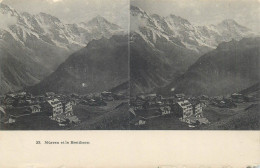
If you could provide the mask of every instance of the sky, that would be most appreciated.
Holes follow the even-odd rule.
[[[107,20],[112,22],[126,29],[128,28],[129,8],[129,0],[0,0],[3,3],[15,9],[19,12],[26,12],[30,13],[35,14],[42,12],[50,14],[55,16],[66,23],[76,23],[84,21],[88,21],[94,17],[98,15],[105,17]]]
[[[260,0],[129,0],[58,0],[0,0],[1,1],[6,4],[21,12],[24,11],[35,14],[42,12],[51,14],[57,17],[66,23],[75,23],[84,21],[88,21],[92,18],[98,15],[105,17],[108,20],[126,29],[127,29],[129,21],[129,4],[137,6],[152,14],[156,13],[162,16],[166,16],[170,14],[174,14],[182,17],[188,20],[195,25],[200,25],[215,24],[220,22],[225,19],[234,19],[239,23],[255,31],[259,32],[260,26]]]
[[[131,0],[131,5],[133,5],[141,8],[147,12],[151,14],[158,14],[162,16],[167,16],[171,14],[177,15],[182,17],[188,20],[192,23],[197,25],[201,25],[214,24],[218,23],[225,19],[234,19],[239,23],[255,31],[259,32],[260,24],[260,0]]]

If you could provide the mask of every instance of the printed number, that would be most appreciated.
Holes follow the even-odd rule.
[[[40,141],[36,141],[36,144],[41,144]]]

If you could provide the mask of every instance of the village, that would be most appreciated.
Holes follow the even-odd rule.
[[[155,122],[157,122],[157,126],[165,124],[166,120],[173,123],[179,124],[182,129],[195,129],[198,127],[210,124],[212,120],[208,118],[207,111],[213,108],[216,112],[212,111],[213,115],[218,111],[225,110],[223,111],[233,110],[242,105],[244,109],[255,102],[259,101],[259,97],[256,95],[249,95],[240,93],[236,93],[226,96],[221,96],[209,97],[205,95],[194,97],[190,97],[183,94],[176,94],[166,97],[156,94],[144,94],[130,98],[130,103],[127,95],[108,91],[104,91],[100,93],[95,93],[82,95],[74,94],[60,94],[52,92],[47,92],[44,94],[35,96],[27,92],[24,91],[20,92],[11,93],[0,96],[0,114],[1,128],[4,129],[6,127],[14,125],[25,120],[30,120],[27,124],[30,129],[36,125],[55,124],[60,128],[70,128],[78,126],[82,122],[88,122],[97,117],[115,109],[122,103],[124,102],[130,105],[128,112],[130,129],[145,129]],[[40,118],[36,116],[44,116],[44,119]],[[51,125],[49,129],[53,129]]]
[[[168,97],[164,97],[160,95],[156,94],[145,94],[139,95],[131,99],[130,104],[130,123],[132,129],[144,129],[149,126],[147,125],[157,119],[163,121],[158,124],[164,124],[165,120],[170,118],[177,119],[177,120],[172,120],[173,122],[178,120],[185,125],[189,128],[193,128],[198,127],[204,125],[210,124],[210,122],[204,114],[205,110],[212,107],[219,109],[231,109],[235,108],[239,105],[245,103],[250,103],[258,101],[258,97],[250,95],[244,95],[240,93],[234,93],[230,95],[226,96],[221,96],[209,97],[205,95],[194,97],[189,97],[182,93],[180,94],[176,94],[172,96]]]
[[[125,99],[125,96],[121,94],[117,94],[107,91],[103,91],[102,93],[88,94],[84,95],[72,94],[67,95],[65,94],[57,94],[53,92],[46,92],[45,94],[41,95],[34,96],[28,92],[22,91],[23,92],[18,92],[6,94],[0,97],[0,112],[1,126],[2,128],[8,125],[12,125],[19,121],[21,121],[25,118],[29,116],[34,120],[34,116],[48,116],[49,120],[54,121],[61,127],[71,127],[76,125],[80,123],[81,121],[75,113],[75,107],[80,105],[84,106],[88,106],[99,107],[107,106],[108,102],[120,100]],[[30,121],[33,122],[38,122],[36,121]]]

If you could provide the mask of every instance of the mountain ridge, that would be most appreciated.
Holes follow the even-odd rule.
[[[106,38],[91,41],[87,46],[69,56],[69,58],[58,67],[56,71],[40,82],[40,83],[28,88],[28,90],[34,94],[38,94],[51,91],[58,93],[76,93],[81,94],[92,93],[96,93],[112,89],[128,81],[128,68],[124,68],[128,66],[128,44],[127,35],[115,35],[108,39]]]
[[[182,75],[178,79],[162,89],[162,93],[171,93],[170,91],[173,87],[175,93],[184,93],[188,95],[201,95],[203,94],[212,96],[221,95],[225,95],[237,92],[259,82],[260,78],[259,73],[260,68],[259,65],[260,40],[259,36],[254,38],[244,38],[239,41],[233,40],[229,42],[224,42],[220,44],[216,49],[202,56]]]
[[[131,57],[130,61],[131,79],[131,93],[133,96],[137,94],[150,92],[157,88],[164,87],[168,85],[184,72],[202,55],[215,49],[222,42],[229,41],[233,39],[240,40],[244,37],[255,35],[250,29],[240,25],[235,20],[224,20],[217,25],[199,26],[194,26],[187,20],[181,17],[172,14],[165,17],[155,14],[151,15],[142,9],[132,5],[130,8],[130,49]]]
[[[29,72],[29,74],[33,74],[32,79],[28,79],[28,82],[21,79],[21,74],[19,75],[14,70],[12,75],[17,77],[20,81],[16,85],[9,81],[4,81],[10,84],[11,87],[1,87],[0,94],[10,91],[14,91],[23,87],[34,84],[46,77],[57,68],[59,64],[66,60],[67,57],[74,52],[86,46],[89,41],[104,37],[108,38],[115,34],[125,34],[124,30],[115,24],[111,23],[104,18],[102,20],[100,15],[99,17],[101,22],[92,27],[88,26],[83,27],[79,24],[74,23],[72,24],[65,24],[58,18],[49,14],[41,12],[41,13],[33,15],[27,12],[18,12],[14,9],[0,2],[0,49],[6,51],[13,56],[13,61],[26,65],[30,67],[28,70],[22,69],[20,71],[27,71],[29,70],[39,72],[37,68],[41,68],[42,73],[37,74],[33,72]],[[9,79],[2,72],[1,74],[3,79]],[[32,65],[22,62],[26,60],[27,58]],[[35,80],[35,83],[30,82]],[[14,69],[16,67],[10,67]]]

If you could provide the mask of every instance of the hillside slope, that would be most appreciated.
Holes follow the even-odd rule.
[[[14,71],[10,71],[8,75],[18,79],[11,81],[9,81],[10,77],[6,76],[6,72],[1,74],[3,82],[0,81],[1,86],[0,95],[10,91],[14,91],[23,87],[35,84],[37,83],[56,69],[62,62],[66,60],[69,55],[78,50],[86,46],[88,42],[94,39],[99,39],[103,37],[109,38],[115,34],[121,34],[125,32],[120,27],[115,24],[111,23],[101,16],[98,16],[87,22],[67,24],[64,23],[56,17],[45,13],[34,14],[18,12],[14,9],[0,2],[0,49],[12,55],[12,59],[14,59],[22,65],[27,65],[25,66],[19,66],[21,72]],[[15,64],[9,63],[7,68],[12,69],[16,69]],[[14,83],[13,81],[19,81]]]
[[[131,6],[130,11],[130,72],[131,79],[130,82],[131,90],[130,92],[132,96],[137,94],[150,92],[156,89],[167,85],[177,77],[185,72],[188,68],[191,65],[202,55],[216,48],[218,44],[225,41],[229,41],[233,39],[239,40],[245,37],[253,36],[255,34],[252,31],[244,26],[240,25],[235,20],[224,20],[217,25],[199,26],[192,25],[188,20],[172,14],[165,17],[154,14],[150,14],[140,8],[135,6]]]
[[[83,94],[83,93],[98,92],[111,89],[129,80],[128,77],[128,58],[128,43],[127,36],[119,36],[114,36],[109,39],[103,38],[99,40],[94,40],[89,43],[86,47],[78,51],[73,54],[63,63],[58,67],[56,71],[42,81],[38,84],[28,89],[37,94],[49,91],[68,93],[74,93],[72,92]]]
[[[195,63],[180,77],[174,82],[164,88],[164,93],[169,92],[171,88],[175,88],[175,93],[183,93],[191,95],[199,95],[204,94],[213,96],[216,95],[224,95],[239,91],[243,89],[247,88],[258,82],[260,78],[259,70],[260,70],[259,64],[260,50],[260,37],[254,38],[245,38],[239,41],[233,40],[229,42],[224,42],[219,45],[215,50],[204,55]]]

